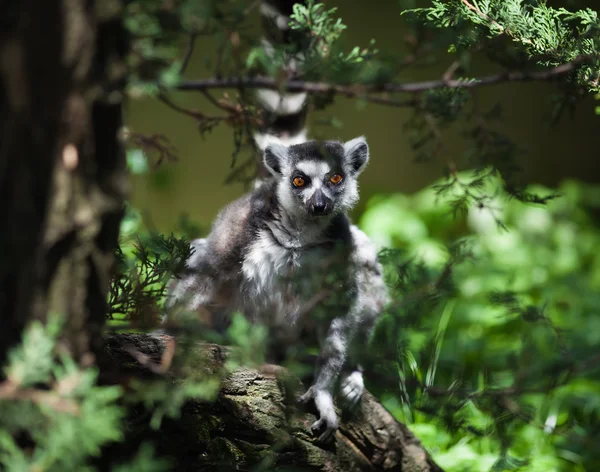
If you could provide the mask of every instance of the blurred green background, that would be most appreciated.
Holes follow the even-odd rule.
[[[194,120],[172,110],[155,99],[142,99],[129,102],[126,119],[129,126],[141,133],[163,133],[178,150],[179,163],[165,165],[157,172],[135,177],[132,197],[133,204],[144,212],[148,224],[161,231],[170,231],[184,212],[195,222],[209,224],[221,207],[244,192],[242,184],[225,185],[224,180],[229,171],[234,147],[231,131],[222,124],[205,139],[201,139]],[[600,171],[598,152],[600,148],[599,118],[594,114],[594,98],[590,97],[578,107],[572,117],[566,115],[558,126],[552,127],[546,118],[553,108],[550,99],[552,85],[544,83],[511,83],[479,89],[479,97],[484,108],[500,101],[504,112],[501,128],[525,150],[519,162],[523,169],[518,178],[523,181],[555,186],[565,178],[576,178],[590,182],[599,181]],[[350,139],[358,135],[365,135],[371,147],[371,163],[361,177],[361,201],[356,213],[361,213],[370,197],[376,194],[393,192],[412,193],[424,187],[441,176],[447,163],[445,158],[425,163],[413,162],[414,157],[403,126],[413,112],[405,109],[366,104],[338,97],[325,111],[310,113],[309,130],[312,137]],[[325,2],[328,7],[337,6],[339,15],[348,26],[344,36],[347,46],[366,45],[372,37],[382,54],[395,54],[404,47],[404,31],[400,19],[400,2],[393,0],[337,0]],[[211,77],[214,65],[207,65],[206,57],[214,57],[218,42],[216,38],[200,38],[185,76],[191,79]],[[440,54],[440,63],[421,69],[409,69],[401,77],[402,82],[438,79],[453,59],[450,54]],[[189,108],[195,108],[217,114],[216,110],[198,92],[181,92],[172,94],[173,100]],[[449,160],[459,156],[463,151],[460,122],[444,133]],[[548,2],[554,6],[578,7],[597,6],[597,1],[560,1]],[[483,62],[474,64],[473,75],[493,73],[494,69]],[[317,124],[321,119],[334,116],[342,122],[341,128]],[[256,11],[251,22],[259,33]]]

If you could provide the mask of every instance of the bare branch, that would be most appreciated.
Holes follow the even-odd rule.
[[[176,88],[185,91],[204,91],[210,89],[216,89],[235,88],[240,89],[261,88],[294,92],[306,92],[314,94],[337,94],[352,98],[361,98],[384,104],[398,104],[394,102],[390,102],[384,97],[369,95],[380,93],[419,93],[431,90],[445,88],[457,89],[462,88],[466,89],[511,82],[542,81],[548,81],[567,74],[575,70],[579,65],[590,60],[590,56],[582,56],[558,66],[539,71],[506,71],[474,79],[458,79],[448,80],[444,79],[409,83],[397,83],[393,82],[375,85],[340,85],[322,82],[312,82],[297,80],[293,80],[282,82],[276,79],[264,76],[229,78],[214,78],[202,80],[182,81]]]

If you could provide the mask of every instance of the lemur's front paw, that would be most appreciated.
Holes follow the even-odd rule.
[[[319,419],[311,425],[311,430],[315,435],[322,431],[318,441],[325,442],[339,427],[332,396],[330,392],[321,390],[317,390],[313,385],[306,392],[298,398],[298,402],[304,404],[308,403],[313,400],[319,414]]]
[[[316,434],[320,431],[323,431],[319,438],[319,442],[325,442],[333,435],[339,426],[337,420],[335,416],[328,418],[322,417],[317,421],[311,425],[311,429],[314,434]]]
[[[314,423],[311,428],[314,433],[322,432],[319,438],[319,441],[323,442],[329,439],[331,436],[339,427],[332,396],[330,392],[326,391],[316,391],[314,394],[314,402],[320,416],[319,420]]]
[[[340,386],[340,393],[341,399],[346,406],[350,408],[354,408],[360,400],[364,392],[364,385],[363,376],[360,371],[356,370],[344,376],[341,381]]]

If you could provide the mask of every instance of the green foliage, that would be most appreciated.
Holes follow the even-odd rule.
[[[597,424],[600,418],[600,373],[598,361],[600,289],[600,231],[591,214],[600,208],[600,188],[569,181],[559,188],[560,197],[544,205],[525,205],[487,189],[497,196],[483,208],[472,202],[462,216],[453,217],[454,197],[428,189],[413,196],[393,195],[372,200],[361,220],[361,226],[376,242],[390,248],[382,256],[395,301],[380,323],[375,337],[374,381],[370,387],[379,392],[390,410],[416,433],[446,471],[518,470],[523,471],[571,471],[598,470],[600,455],[590,445],[599,441]],[[532,186],[528,192],[545,195],[556,194],[549,189]],[[477,174],[457,174],[462,182],[479,178]],[[498,228],[497,219],[504,221],[504,228]],[[504,184],[495,178],[495,184],[499,189]]]
[[[132,149],[128,150],[126,158],[128,167],[131,173],[135,175],[143,174],[147,173],[149,169],[147,156],[145,154],[141,149]]]
[[[273,50],[268,52],[261,46],[257,46],[248,53],[247,66],[252,70],[258,70],[273,76],[279,75],[281,71],[286,70],[291,62],[297,63],[302,72],[302,78],[306,80],[321,80],[336,83],[371,83],[387,69],[375,67],[374,56],[379,52],[373,48],[375,41],[371,40],[369,47],[362,48],[356,45],[348,53],[342,44],[343,32],[346,28],[341,19],[335,17],[336,8],[327,9],[324,4],[308,0],[305,4],[297,3],[291,16],[290,27],[297,37],[297,42],[276,45]]]
[[[251,324],[241,313],[236,313],[232,318],[231,324],[227,331],[227,340],[230,345],[237,347],[227,359],[226,369],[232,371],[242,365],[249,367],[256,366],[265,363],[265,349],[267,338],[267,330],[265,326],[258,324]]]
[[[291,16],[290,28],[293,30],[304,30],[319,41],[319,47],[316,52],[327,56],[327,51],[335,41],[339,39],[346,26],[342,22],[341,18],[334,19],[334,14],[338,8],[325,9],[323,4],[319,3],[315,4],[314,0],[308,0],[306,4],[296,3],[293,8],[293,12]]]
[[[176,0],[169,2],[158,0],[136,0],[127,2],[124,14],[124,24],[131,36],[131,53],[128,58],[129,78],[128,91],[130,95],[137,97],[156,94],[162,90],[171,88],[179,82],[182,70],[183,61],[181,50],[189,41],[190,36],[222,35],[224,31],[237,29],[246,17],[247,2],[240,0]]]
[[[552,123],[556,125],[565,112],[572,111],[586,93],[598,91],[600,74],[599,33],[600,21],[596,12],[590,9],[575,11],[551,7],[541,0],[526,1],[522,0],[460,0],[442,1],[434,0],[426,8],[414,8],[414,2],[406,2],[408,7],[403,13],[416,37],[422,36],[424,30],[433,36],[431,43],[438,48],[445,47],[454,61],[445,72],[443,78],[459,80],[466,84],[475,80],[469,73],[473,59],[481,55],[499,68],[499,75],[514,71],[547,73],[553,67],[563,67],[567,71],[552,97],[553,107],[551,114]],[[502,119],[502,104],[498,103],[488,110],[482,108],[475,88],[458,90],[438,89],[424,91],[415,102],[414,113],[406,125],[417,161],[440,159],[447,156],[444,133],[459,126],[463,129],[464,152],[457,153],[447,165],[451,181],[456,170],[478,168],[481,173],[475,181],[482,186],[484,180],[500,175],[504,181],[503,192],[525,202],[544,203],[546,197],[526,192],[515,184],[515,176],[519,170],[518,159],[525,151],[510,136],[498,130],[497,122]],[[455,202],[455,210],[465,209],[468,198]],[[434,54],[431,60],[444,60]]]
[[[120,386],[104,386],[98,384],[98,370],[94,367],[84,367],[74,362],[58,341],[61,330],[60,318],[54,315],[46,325],[35,320],[24,330],[22,344],[9,353],[9,359],[4,371],[6,379],[0,383],[0,469],[9,472],[34,471],[95,471],[103,449],[126,439],[128,408],[135,408],[139,417],[141,405],[149,414],[149,426],[158,429],[164,417],[178,418],[185,402],[192,399],[209,401],[214,399],[220,384],[218,377],[197,372],[180,380],[158,376],[151,380],[133,379],[125,389]],[[143,443],[130,460],[121,464],[112,463],[112,471],[170,471],[169,461],[155,457],[151,443]],[[107,465],[111,458],[102,457],[102,462]]]
[[[66,355],[56,351],[56,341],[61,325],[54,317],[46,326],[34,321],[24,333],[22,345],[11,352],[5,372],[7,378],[0,386],[0,463],[6,471],[42,470],[47,471],[78,470],[93,470],[87,463],[90,456],[98,456],[102,445],[123,439],[122,426],[124,411],[117,403],[123,392],[119,386],[96,386],[97,372],[95,368],[82,368]],[[22,442],[28,445],[22,448]]]
[[[447,28],[456,30],[458,35],[456,44],[451,46],[452,50],[457,51],[465,48],[480,47],[483,37],[491,38],[506,37],[525,54],[539,65],[555,66],[587,57],[588,64],[578,69],[576,77],[579,84],[591,91],[600,91],[598,79],[600,74],[598,33],[600,32],[600,21],[596,12],[588,8],[573,12],[562,8],[556,9],[547,5],[545,1],[537,0],[532,2],[521,0],[481,0],[466,1],[460,0],[444,1],[434,0],[431,7],[409,10],[403,13],[417,12],[427,21],[439,28]],[[467,28],[475,27],[475,34],[466,33]]]
[[[134,209],[128,206],[121,224],[120,244],[115,254],[116,262],[110,284],[108,318],[116,322],[130,321],[139,327],[151,327],[156,325],[161,316],[161,306],[169,279],[183,270],[187,259],[191,253],[189,239],[176,237],[172,234],[168,237],[152,232],[142,231],[141,215]]]
[[[128,65],[131,71],[129,79],[130,92],[136,97],[148,93],[156,93],[157,89],[156,80],[157,74],[166,85],[172,85],[177,82],[178,78],[177,70],[179,65],[175,59],[179,50],[178,37],[179,32],[165,26],[178,21],[178,15],[176,9],[171,10],[163,8],[163,2],[157,1],[134,1],[128,2],[124,17],[124,25],[132,37],[132,49],[135,54],[130,55]]]

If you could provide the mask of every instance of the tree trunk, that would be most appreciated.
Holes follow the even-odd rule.
[[[298,382],[283,382],[285,370],[276,366],[264,366],[260,370],[243,368],[226,377],[222,384],[220,394],[215,402],[190,402],[183,408],[181,419],[162,422],[161,431],[152,434],[137,414],[129,426],[129,444],[155,438],[159,454],[170,456],[175,461],[174,470],[215,471],[318,471],[341,472],[364,471],[432,472],[442,471],[431,459],[418,440],[404,425],[395,421],[389,412],[369,394],[365,394],[356,412],[344,416],[332,442],[319,444],[309,428],[316,419],[313,413],[297,408],[293,400],[301,387]],[[152,374],[148,369],[135,362],[132,353],[144,354],[152,365],[160,365],[166,343],[172,341],[168,336],[155,337],[141,334],[112,335],[107,342],[108,359],[122,381],[123,376]],[[215,372],[224,362],[227,356],[227,349],[216,345],[200,344],[186,355],[194,357],[187,360],[201,366],[203,371]]]
[[[0,311],[2,318],[0,333],[0,366],[9,347],[19,341],[21,331],[29,319],[46,319],[49,313],[57,313],[65,318],[64,344],[79,358],[96,346],[105,317],[105,303],[113,252],[117,242],[126,182],[124,154],[118,138],[121,121],[121,108],[126,44],[120,16],[120,1],[102,0],[96,9],[95,2],[87,0],[24,0],[20,2],[1,2],[0,37],[0,196],[3,228],[0,234]]]

